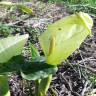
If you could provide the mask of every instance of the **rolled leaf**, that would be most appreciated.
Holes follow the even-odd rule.
[[[37,47],[36,49],[32,43],[29,43],[29,45],[31,53],[31,58],[34,59],[38,58],[40,55],[37,49]]]
[[[79,48],[80,45],[89,34],[91,34],[91,29],[93,25],[93,21],[92,18],[86,13],[81,12],[74,14],[70,16],[68,16],[48,26],[48,29],[42,34],[41,35],[39,39],[40,43],[41,46],[44,52],[46,58],[46,62],[49,64],[54,65],[61,63],[61,61],[66,59],[69,56],[78,48]]]
[[[0,63],[5,63],[6,62],[14,56],[20,55],[22,51],[24,45],[28,38],[28,35],[27,34],[25,35],[18,36],[8,37],[0,40]]]

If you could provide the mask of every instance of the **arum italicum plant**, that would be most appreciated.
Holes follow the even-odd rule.
[[[86,13],[80,12],[69,16],[68,16],[48,26],[47,30],[43,33],[41,35],[39,38],[40,44],[44,52],[44,55],[46,56],[40,56],[40,55],[37,49],[30,43],[29,44],[30,49],[31,51],[32,59],[28,61],[24,60],[24,59],[21,55],[21,51],[25,43],[28,38],[28,35],[17,36],[13,37],[9,37],[5,39],[0,40],[0,64],[1,62],[0,69],[0,75],[1,73],[0,80],[0,96],[10,96],[10,92],[8,91],[7,77],[8,79],[9,73],[15,72],[19,72],[24,79],[29,80],[34,80],[36,84],[35,93],[34,95],[37,96],[45,96],[46,93],[50,85],[50,83],[52,79],[52,74],[54,74],[57,70],[57,65],[59,64],[75,51],[77,49],[87,36],[91,34],[91,29],[93,25],[93,21],[92,18]],[[5,87],[6,85],[7,87]]]

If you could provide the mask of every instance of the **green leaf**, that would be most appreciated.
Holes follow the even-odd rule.
[[[28,7],[24,5],[18,5],[18,6],[22,11],[23,12],[25,13],[34,15],[34,13],[33,9]]]
[[[53,74],[57,71],[57,67],[55,66],[49,65],[44,62],[30,62],[28,65],[28,63],[24,66],[23,64],[21,71],[21,75],[24,79],[31,80],[35,80],[39,79],[46,78],[48,75]]]
[[[24,79],[29,80],[35,80],[44,78],[48,77],[48,75],[56,73],[57,69],[57,67],[49,66],[48,67],[46,63],[45,65],[43,64],[38,65],[40,64],[35,64],[32,66],[34,67],[30,66],[31,68],[25,69],[28,71],[26,72],[21,71],[21,75]],[[39,68],[36,68],[37,67]],[[44,67],[45,67],[45,68],[44,69]],[[30,70],[30,71],[29,72],[29,70]]]
[[[22,66],[25,66],[23,65],[27,63],[24,62],[24,57],[23,57],[20,55],[12,57],[9,61],[5,62],[7,63],[0,64],[0,74],[7,75],[8,75],[13,72],[20,72],[20,68],[21,70]]]
[[[38,51],[31,42],[30,44],[29,42],[29,46],[31,50],[29,51],[31,51],[31,55],[32,59],[35,59],[39,57],[40,55]]]
[[[0,74],[0,96],[10,96],[10,93],[8,83],[8,77],[6,76],[1,76]]]
[[[5,63],[6,62],[14,56],[20,55],[22,51],[24,45],[28,38],[28,35],[27,34],[25,35],[18,36],[8,37],[0,40],[0,63]]]
[[[46,62],[49,64],[54,65],[60,64],[62,61],[63,60],[67,59],[68,55],[69,56],[77,49],[87,36],[91,34],[91,29],[93,25],[93,22],[92,18],[86,13],[80,12],[75,14],[74,14],[70,16],[68,16],[48,26],[48,29],[41,35],[39,39],[40,43],[41,46],[44,52],[46,58]]]

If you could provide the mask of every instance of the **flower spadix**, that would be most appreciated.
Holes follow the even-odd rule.
[[[44,52],[46,58],[46,62],[49,64],[54,65],[58,64],[63,60],[64,60],[70,55],[77,49],[87,36],[91,34],[91,29],[93,25],[93,21],[92,18],[86,13],[81,12],[74,14],[70,16],[68,16],[48,26],[47,30],[43,33],[41,35],[39,39],[40,43],[41,46]]]

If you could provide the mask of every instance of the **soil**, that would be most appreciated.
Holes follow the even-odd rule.
[[[89,96],[87,95],[91,96],[91,94],[96,88],[96,81],[92,81],[93,79],[89,77],[93,77],[96,78],[95,76],[96,72],[96,18],[94,18],[94,25],[92,31],[92,36],[87,37],[85,41],[81,44],[80,48],[75,51],[67,60],[61,63],[62,64],[57,67],[59,68],[57,73],[55,75],[54,73],[53,79],[51,83],[51,85],[48,91],[46,96]],[[15,28],[20,28],[21,33],[18,32],[18,34],[22,34],[29,33],[30,35],[30,36],[29,40],[37,47],[41,54],[43,54],[38,41],[38,36],[45,30],[46,30],[48,24],[52,23],[70,14],[69,12],[68,14],[66,7],[65,8],[64,4],[58,4],[42,3],[39,1],[33,0],[31,4],[27,5],[33,8],[35,12],[35,16],[31,17],[29,15],[23,14],[23,15],[17,12],[19,14],[12,13],[11,14],[12,15],[16,15],[18,20],[17,21],[13,20],[9,17],[10,14],[7,15],[2,20],[2,22],[6,24]],[[11,96],[32,96],[28,94],[30,94],[30,90],[29,85],[33,86],[32,87],[31,90],[32,90],[34,94],[34,83],[33,81],[29,82],[30,81],[25,81],[18,75],[14,74],[10,77],[9,82],[9,84],[11,92]],[[29,56],[25,53],[29,50],[26,50],[24,54],[24,55],[28,60]],[[36,34],[34,34],[31,32],[30,31],[31,29],[35,30]],[[22,20],[22,17],[25,17],[24,16],[29,18],[27,19]],[[31,28],[29,31],[29,27]],[[96,92],[95,90],[94,94]],[[19,15],[19,18],[18,16]]]

